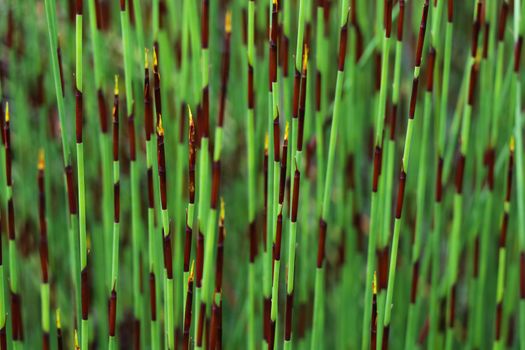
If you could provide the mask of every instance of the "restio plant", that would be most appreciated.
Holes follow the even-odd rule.
[[[265,0],[118,0],[6,0],[0,3],[0,349],[288,349],[525,349],[525,164],[522,51],[525,28],[525,0]]]

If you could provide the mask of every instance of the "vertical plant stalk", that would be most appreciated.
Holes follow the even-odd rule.
[[[148,61],[148,50],[145,48],[145,60],[144,97],[144,119],[146,146],[147,187],[148,197],[148,244],[149,266],[149,281],[150,303],[150,332],[151,348],[155,350],[159,348],[157,312],[157,302],[156,297],[159,286],[156,274],[157,268],[156,264],[157,250],[158,246],[155,231],[155,196],[153,174],[154,145],[152,140],[154,120],[153,119],[153,106],[152,101]]]
[[[82,22],[83,0],[76,0],[76,69],[75,73],[76,83],[75,95],[76,115],[76,140],[78,183],[79,221],[80,259],[81,291],[81,345],[81,350],[87,350],[89,338],[89,322],[88,318],[89,314],[89,289],[87,257],[86,211],[85,175],[84,168],[83,122],[83,90],[82,79],[83,75],[82,70],[83,65],[82,52],[82,45],[83,29]]]
[[[195,127],[191,110],[188,106],[189,118],[188,145],[188,204],[186,212],[186,224],[184,248],[184,265],[183,267],[185,280],[189,280],[191,251],[193,232],[194,213],[195,203],[195,176],[196,154],[196,138]],[[188,295],[188,291],[184,289],[184,299]],[[186,318],[187,313],[185,309],[184,314],[184,318]],[[186,305],[186,298],[184,301],[184,305]]]
[[[173,270],[172,251],[171,236],[168,212],[167,203],[167,184],[166,180],[167,176],[165,157],[164,138],[164,131],[162,123],[162,118],[160,104],[160,93],[157,95],[157,86],[160,86],[160,77],[157,64],[156,55],[154,52],[155,95],[157,117],[157,149],[158,171],[160,189],[162,222],[164,262],[165,274],[165,296],[167,300],[165,304],[166,320],[165,332],[167,336],[167,345],[168,349],[174,349],[174,328],[173,324],[174,320],[173,295]]]
[[[431,283],[429,312],[430,316],[429,331],[429,338],[428,343],[430,348],[434,348],[439,327],[439,320],[440,320],[438,299],[440,286],[440,238],[444,227],[442,218],[443,206],[443,167],[444,163],[446,131],[449,87],[452,51],[453,20],[454,0],[447,0],[447,20],[446,24],[441,89],[440,106],[438,116],[438,130],[436,138],[436,153],[435,202],[433,208],[433,220],[434,224],[430,240],[431,258]],[[438,25],[434,24],[433,31],[438,31]]]
[[[208,221],[208,216],[209,208],[206,204],[209,193],[209,115],[209,53],[208,49],[209,33],[209,0],[202,0],[201,27],[201,74],[202,80],[201,91],[202,125],[199,125],[198,130],[201,150],[199,160],[199,181],[198,185],[199,191],[198,211],[197,216],[198,240],[202,234],[203,245],[205,239],[207,244],[207,239],[206,225]],[[196,348],[202,347],[202,326],[205,315],[201,315],[202,311],[201,298],[206,302],[204,298],[205,291],[201,291],[202,275],[201,278],[197,278],[196,303],[197,307],[196,316],[199,326],[195,328]],[[205,261],[201,260],[203,270]],[[198,335],[199,328],[201,332],[200,338]],[[205,284],[203,288],[208,288]],[[205,250],[204,245],[201,249]],[[199,261],[197,265],[199,268]]]
[[[193,295],[194,273],[194,261],[192,261],[191,269],[189,273],[187,285],[187,292],[185,298],[185,311],[184,318],[183,341],[183,345],[182,350],[189,350],[190,340],[190,332],[192,320],[192,309]]]
[[[516,178],[518,218],[518,228],[520,252],[520,288],[519,311],[519,320],[522,324],[525,319],[525,217],[523,213],[525,209],[525,193],[523,167],[523,142],[522,140],[523,120],[521,108],[521,82],[520,67],[521,53],[523,41],[523,26],[520,12],[522,8],[520,0],[514,0],[514,18],[513,22],[514,46],[514,65],[513,70],[514,105],[515,127],[514,134],[516,141]],[[525,350],[525,337],[520,337],[519,345],[521,350]]]
[[[42,278],[40,294],[41,294],[41,312],[42,334],[42,349],[46,350],[50,348],[50,340],[49,336],[50,326],[50,292],[48,268],[48,247],[47,228],[45,186],[45,155],[42,148],[39,153],[37,168],[37,181],[39,194],[38,199],[40,237],[39,248],[41,268]]]
[[[503,311],[503,301],[505,286],[506,264],[506,251],[507,231],[509,222],[510,204],[512,189],[512,182],[514,162],[514,140],[512,137],[509,143],[509,156],[507,172],[507,179],[504,203],[503,219],[500,228],[500,232],[498,250],[497,271],[496,304],[495,327],[495,336],[493,348],[496,349],[502,349],[504,345],[503,343],[501,330]]]
[[[246,124],[248,179],[248,210],[249,232],[250,251],[249,260],[249,272],[248,319],[248,335],[247,339],[248,345],[248,350],[255,350],[255,265],[255,259],[257,254],[256,207],[256,177],[255,154],[255,128],[254,111],[255,107],[254,66],[255,58],[254,37],[255,25],[254,20],[255,4],[255,0],[248,0],[247,46],[247,104],[248,108],[247,115]]]
[[[292,149],[291,166],[294,170],[291,180],[292,200],[290,204],[289,243],[288,247],[287,292],[285,314],[284,349],[291,349],[292,345],[293,304],[294,300],[295,280],[295,264],[298,208],[299,203],[300,175],[299,165],[302,159],[303,135],[306,98],[306,87],[308,56],[308,48],[303,49],[303,59],[301,73],[301,82],[297,92],[294,89],[294,99],[293,108],[296,112],[295,117],[292,117]],[[281,182],[287,181],[281,177]],[[285,138],[287,138],[287,132],[285,132]],[[284,196],[284,187],[282,195]]]
[[[93,54],[93,68],[99,115],[102,132],[99,137],[102,168],[102,174],[103,184],[102,188],[103,206],[104,239],[103,241],[106,248],[103,265],[106,269],[108,276],[111,268],[110,256],[111,252],[111,197],[112,193],[111,185],[110,154],[111,140],[108,132],[106,103],[102,86],[102,65],[100,53],[100,43],[102,20],[99,6],[99,0],[88,0],[89,19],[91,39],[91,43]]]
[[[56,335],[57,339],[56,340],[57,346],[57,350],[63,350],[63,336],[62,332],[61,323],[60,309],[57,309],[56,312]]]
[[[375,252],[378,239],[379,228],[378,217],[381,213],[380,196],[384,192],[380,190],[383,147],[383,139],[386,110],[387,90],[387,81],[389,73],[389,63],[392,20],[392,0],[386,0],[383,4],[383,28],[384,36],[382,40],[381,65],[381,73],[379,91],[379,95],[377,103],[375,127],[374,156],[371,205],[369,238],[368,247],[366,269],[365,296],[363,318],[362,338],[361,349],[364,350],[368,348],[370,332],[368,328],[371,318],[372,294],[373,274],[376,269]],[[378,309],[378,320],[381,322],[383,318],[382,311],[382,305]],[[386,277],[380,274],[387,268],[383,267],[379,272],[379,280],[384,281]],[[382,337],[382,333],[380,328],[378,338]],[[381,287],[384,284],[380,282]],[[382,263],[386,259],[382,259]]]
[[[278,214],[282,212],[282,203],[279,203],[279,193],[280,143],[279,96],[279,91],[277,78],[278,50],[278,18],[279,10],[277,0],[272,0],[271,15],[269,34],[269,106],[272,128],[269,124],[269,134],[273,129],[273,164],[272,168],[273,174],[271,205],[269,207],[271,211],[272,233],[272,245],[273,249],[281,246],[277,242],[278,237],[282,232],[282,215]],[[273,254],[270,254],[271,282],[270,304],[268,338],[268,349],[272,350],[275,343],[275,329],[277,318],[277,308],[278,288],[280,264],[275,265],[273,262]],[[281,216],[281,223],[279,228],[279,216]]]
[[[315,93],[316,97],[315,106],[315,128],[317,165],[319,169],[325,169],[324,148],[324,136],[323,127],[325,112],[326,97],[327,83],[327,68],[326,51],[328,47],[328,33],[330,25],[329,20],[325,21],[324,12],[325,14],[325,7],[328,8],[330,4],[325,0],[317,0],[317,25],[316,40],[317,46],[315,62],[316,66],[315,86],[316,90]],[[319,209],[321,207],[322,199],[322,186],[324,183],[324,174],[320,170],[317,174],[316,197]]]
[[[222,319],[222,292],[223,274],[224,252],[224,242],[226,234],[224,223],[225,216],[224,203],[223,199],[221,197],[221,205],[219,219],[217,253],[216,252],[215,275],[215,285],[214,296],[212,302],[212,311],[209,334],[209,340],[208,344],[210,349],[222,349],[222,331],[221,327]]]
[[[80,290],[79,286],[80,282],[77,271],[78,271],[79,254],[78,247],[78,237],[77,232],[78,228],[77,207],[77,201],[73,182],[73,171],[69,146],[69,139],[66,131],[65,122],[65,111],[64,94],[65,96],[61,54],[61,50],[58,41],[58,36],[56,32],[56,17],[54,13],[54,0],[45,0],[45,7],[49,40],[51,61],[57,107],[60,125],[60,129],[64,167],[64,179],[67,191],[69,215],[67,223],[68,227],[68,241],[70,253],[71,278],[73,282],[73,300],[77,306],[75,309],[77,318],[81,311],[80,302]]]
[[[469,75],[468,79],[469,83],[468,96],[464,110],[462,120],[460,140],[460,154],[456,168],[456,172],[455,185],[456,189],[454,197],[453,220],[450,239],[450,243],[448,267],[447,299],[448,306],[447,315],[446,350],[453,348],[455,320],[455,307],[458,273],[458,266],[461,238],[461,229],[463,209],[463,186],[464,170],[468,151],[471,116],[475,95],[475,90],[479,66],[477,55],[478,49],[478,35],[481,24],[482,8],[482,3],[478,1],[476,7],[476,17],[473,26],[473,31],[471,53],[469,60]]]
[[[115,76],[114,103],[112,113],[112,120],[113,126],[112,130],[113,136],[113,188],[114,208],[112,254],[112,270],[110,286],[109,306],[108,310],[109,330],[109,336],[108,349],[116,349],[116,344],[117,296],[118,278],[119,256],[120,221],[120,180],[119,157],[119,97],[118,76]]]
[[[421,272],[422,263],[421,258],[421,243],[424,227],[426,210],[429,206],[425,206],[425,199],[428,189],[426,185],[428,180],[427,169],[428,152],[430,140],[430,127],[432,123],[433,109],[433,93],[434,69],[436,57],[436,52],[431,43],[428,60],[427,69],[427,80],[426,91],[424,95],[424,107],[421,139],[417,179],[416,200],[417,209],[416,216],[416,225],[412,249],[412,255],[411,259],[412,269],[410,300],[408,308],[408,319],[406,333],[405,346],[409,348],[415,346],[416,323],[418,316],[418,303],[420,296],[418,292],[418,285]]]
[[[208,218],[206,234],[206,238],[203,281],[204,286],[203,295],[203,302],[205,303],[206,313],[208,315],[211,304],[214,302],[211,295],[213,282],[212,270],[213,264],[213,248],[215,243],[215,239],[217,220],[217,208],[219,196],[222,140],[223,138],[223,130],[225,115],[225,106],[227,91],[227,85],[229,73],[230,49],[231,27],[231,13],[227,12],[225,18],[225,30],[224,47],[222,71],[221,82],[221,92],[219,104],[219,113],[217,121],[217,126],[215,130],[215,141],[212,168],[212,182],[210,204],[210,209],[207,216]]]
[[[392,299],[394,290],[396,269],[397,267],[397,255],[401,225],[402,211],[404,202],[405,186],[409,164],[411,144],[413,137],[413,126],[415,118],[420,73],[422,57],[422,52],[425,38],[428,14],[429,1],[425,0],[423,7],[421,22],[419,30],[416,53],[413,79],[407,128],[403,150],[396,205],[395,213],[394,226],[389,267],[386,298],[384,309],[382,349],[388,349]],[[430,61],[429,68],[433,71],[433,56],[434,54],[431,48],[430,53]]]
[[[378,308],[379,324],[377,331],[377,339],[376,346],[382,344],[383,330],[382,324],[388,278],[388,244],[391,234],[392,206],[395,156],[396,148],[396,124],[397,124],[400,93],[401,69],[403,50],[403,40],[404,24],[405,4],[405,0],[400,0],[399,5],[399,10],[397,22],[397,37],[395,49],[395,55],[392,90],[392,109],[390,115],[385,117],[388,121],[390,128],[389,136],[384,147],[384,151],[385,157],[383,166],[383,149],[381,152],[380,167],[385,169],[379,171],[379,175],[385,174],[382,179],[383,193],[383,214],[384,220],[381,234],[377,248],[377,270],[379,275],[379,279],[376,288],[378,288],[376,307]]]
[[[23,347],[23,323],[21,309],[21,304],[18,280],[18,254],[16,244],[15,217],[14,208],[13,183],[12,170],[12,151],[11,144],[10,121],[9,106],[6,102],[5,110],[4,133],[5,158],[6,186],[5,191],[6,195],[7,219],[8,217],[7,228],[8,228],[9,268],[11,303],[11,314],[12,320],[11,324],[12,332],[12,342],[14,350]]]
[[[0,215],[0,346],[2,346],[2,349],[7,349],[7,339],[6,335],[7,329],[7,314],[5,299],[4,272],[4,269],[1,237],[3,233],[2,230],[4,226],[3,222],[1,222],[2,218],[2,215]],[[0,152],[2,152],[0,159],[2,163],[0,165],[3,169],[7,169],[6,136],[7,135],[4,131],[5,122],[2,117],[2,130],[0,130],[1,138],[1,147]],[[2,185],[4,189],[8,190],[7,183],[7,179],[4,177],[2,177]],[[5,104],[6,113],[8,113],[8,101]],[[3,199],[5,199],[7,204],[8,204],[6,195]],[[9,216],[7,216],[7,220],[9,223]]]
[[[320,321],[320,317],[324,310],[324,273],[325,248],[327,229],[327,221],[330,210],[330,202],[335,164],[335,154],[340,114],[339,110],[341,102],[341,97],[344,78],[348,25],[348,12],[349,14],[348,0],[341,0],[341,14],[339,27],[340,31],[339,38],[339,43],[338,66],[335,91],[333,114],[331,126],[326,173],[321,214],[319,222],[319,234],[315,280],[312,340],[311,341],[311,350],[318,349],[321,344],[322,330],[323,325]]]
[[[508,5],[505,1],[502,5],[498,27],[498,53],[495,76],[490,75],[491,61],[488,61],[489,22],[492,18],[492,12],[496,10],[486,5],[484,10],[491,13],[484,15],[485,19],[482,55],[483,63],[480,82],[480,86],[487,86],[487,79],[494,79],[494,91],[490,90],[491,86],[480,91],[481,114],[483,123],[487,129],[488,141],[483,159],[484,164],[487,168],[486,179],[483,190],[487,197],[481,230],[481,234],[476,237],[474,249],[480,251],[474,257],[475,274],[473,287],[477,290],[475,302],[472,306],[472,313],[475,320],[473,332],[473,348],[479,348],[486,340],[483,330],[483,321],[486,317],[484,305],[486,293],[486,286],[488,264],[490,248],[490,234],[494,225],[492,215],[494,203],[494,180],[495,157],[498,152],[497,146],[499,123],[498,108],[501,91],[501,70],[504,33],[506,18],[508,10]],[[488,94],[492,94],[494,101],[491,107],[485,106]],[[493,25],[491,29],[493,30],[497,27]],[[492,116],[487,114],[492,110]]]
[[[136,140],[134,114],[134,103],[132,73],[133,68],[132,61],[132,54],[129,12],[126,6],[126,0],[120,0],[120,18],[122,41],[122,45],[124,60],[124,76],[126,96],[126,112],[128,128],[128,141],[130,149],[130,182],[131,204],[131,223],[132,245],[132,253],[133,257],[132,261],[133,299],[135,322],[134,332],[138,332],[134,338],[140,337],[140,324],[137,328],[138,318],[136,307],[139,303],[141,295],[139,280],[139,260],[140,260],[138,247],[140,230],[140,208],[139,203],[140,199],[139,186],[138,165],[136,159]],[[131,6],[131,1],[127,3]]]

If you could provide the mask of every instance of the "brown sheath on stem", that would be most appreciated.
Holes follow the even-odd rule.
[[[206,305],[203,303],[201,303],[200,306],[196,306],[196,307],[200,307],[199,317],[197,321],[197,330],[196,345],[201,348],[203,341],[202,343],[203,338],[204,328],[204,319],[206,312]]]
[[[430,47],[428,56],[429,55],[428,59],[429,59],[428,63],[427,80],[427,87],[426,87],[428,92],[432,92],[433,90],[434,74],[434,70],[435,58],[436,52],[434,47]]]
[[[225,229],[224,224],[224,218],[222,217],[219,222],[218,235],[217,251],[216,260],[216,269],[215,288],[215,292],[221,293],[222,289],[223,272],[224,250]],[[221,215],[222,216],[222,212]]]
[[[145,68],[144,89],[144,116],[145,122],[144,120],[146,139],[149,141],[153,132],[153,106],[151,102],[151,91],[149,75],[149,69],[147,65],[147,50],[146,53],[146,64]]]
[[[150,308],[151,318],[152,322],[157,320],[156,301],[156,295],[155,278],[155,274],[152,272],[150,272],[149,277],[150,300]]]
[[[279,198],[278,200],[280,205],[283,205],[286,184],[287,166],[287,156],[288,142],[286,132],[285,134],[285,138],[283,142],[282,155],[280,165],[279,191]]]
[[[454,3],[453,5],[454,0],[448,0],[447,11],[447,20],[450,24],[451,23],[453,22],[453,9]]]
[[[196,287],[199,288],[201,287],[203,271],[204,246],[204,237],[201,232],[199,232],[197,238],[197,243],[196,264]]]
[[[294,300],[294,292],[292,291],[289,295],[288,293],[286,297],[285,316],[285,324],[284,337],[285,341],[289,341],[291,340],[292,330],[293,304]]]
[[[279,118],[279,114],[277,114],[273,122],[273,135],[274,155],[274,162],[279,162],[280,160],[280,131]]]
[[[65,96],[64,81],[63,69],[62,62],[62,57],[60,44],[58,44],[57,51],[58,61],[60,78],[62,95],[63,97]],[[58,39],[57,42],[59,41]]]
[[[388,325],[383,327],[383,334],[382,345],[381,349],[383,350],[387,350],[388,348],[389,337],[390,329],[390,325]]]
[[[281,251],[282,231],[282,210],[277,217],[276,230],[276,235],[275,242],[273,248],[273,257],[274,261],[280,261],[281,255]]]
[[[66,183],[68,198],[69,210],[71,215],[76,215],[77,213],[77,204],[73,174],[73,170],[71,165],[67,165],[65,169],[66,177]]]
[[[442,157],[439,157],[438,160],[437,170],[436,183],[436,202],[440,203],[442,200],[443,178],[442,180],[444,162]]]
[[[163,235],[164,239],[163,240],[164,262],[165,267],[168,279],[173,279],[173,270],[171,240],[172,233],[170,232],[169,231],[168,235],[164,236],[164,229],[163,231]]]
[[[113,140],[113,160],[118,162],[119,158],[119,96],[117,92],[114,96],[114,101],[112,113],[112,118],[113,128],[112,132]]]
[[[44,350],[48,350],[50,349],[50,345],[49,334],[48,332],[43,332],[42,337],[42,349]],[[3,347],[2,349],[4,349]]]
[[[410,302],[414,305],[416,301],[418,285],[419,277],[419,260],[418,260],[413,264],[412,273],[412,280],[411,291]]]
[[[464,172],[465,162],[466,160],[464,155],[460,155],[457,166],[455,182],[456,187],[456,191],[457,195],[462,193],[463,182]]]
[[[254,94],[254,73],[253,66],[250,64],[248,67],[248,108],[253,110],[254,108],[255,101]]]
[[[12,325],[12,337],[13,341],[21,340],[21,334],[20,334],[22,319],[21,321],[20,304],[20,298],[19,294],[13,293],[11,291],[11,303]]]
[[[514,55],[514,72],[517,73],[519,72],[520,68],[521,55],[523,38],[521,35],[518,38],[516,44],[515,42]]]
[[[468,98],[468,104],[472,107],[474,102],[475,92],[478,73],[479,67],[480,66],[476,63],[471,66],[469,85]]]
[[[411,93],[410,102],[409,117],[410,119],[414,119],[415,115],[415,111],[417,102],[417,98],[419,81],[419,77],[417,76],[413,78]]]
[[[292,199],[291,222],[294,223],[297,221],[298,203],[299,198],[300,178],[300,173],[296,166],[296,168],[294,172],[294,183]]]
[[[109,302],[109,335],[110,337],[114,337],[115,335],[116,317],[117,297],[116,291],[113,289],[111,292],[111,294]]]
[[[321,219],[320,218],[319,225],[319,241],[317,259],[317,268],[322,268],[323,266],[325,255],[325,244],[326,238],[327,224],[325,220]]]
[[[189,276],[188,285],[186,299],[184,319],[183,338],[183,350],[189,350],[189,337],[191,325],[192,312],[193,290],[193,268]]]
[[[82,126],[83,120],[82,111],[83,105],[83,101],[82,92],[81,92],[77,89],[75,89],[75,104],[76,126],[76,142],[78,143],[82,143],[83,125]]]
[[[472,40],[471,53],[472,58],[475,58],[478,46],[478,42],[479,32],[481,28],[482,3],[482,2],[478,0],[477,4],[476,17],[476,18],[473,24],[472,36]]]
[[[429,1],[425,0],[424,7],[423,5],[423,10],[421,22],[419,30],[418,39],[417,45],[415,66],[419,67],[421,66],[421,62],[423,46],[424,41],[425,37],[427,20],[428,16]]]
[[[372,190],[373,192],[377,192],[378,188],[380,171],[381,167],[382,159],[382,149],[380,145],[376,145],[374,152],[373,165],[373,173]]]
[[[340,29],[339,51],[338,62],[338,71],[343,72],[344,70],[346,54],[347,38],[348,30],[347,26],[348,22],[347,18],[344,24]]]
[[[384,248],[377,251],[378,271],[377,269],[378,280],[377,287],[380,292],[387,289],[388,276],[389,260],[388,247],[384,247]]]
[[[63,339],[62,332],[61,328],[57,328],[57,349],[59,350],[63,350]],[[3,334],[3,335],[5,339],[5,330]],[[7,347],[2,347],[2,349],[7,349]],[[5,327],[3,328],[5,329]]]
[[[211,350],[215,350],[217,346],[218,335],[219,315],[219,311],[220,309],[218,305],[214,302],[212,304],[212,313],[210,325],[209,344],[209,349]]]
[[[399,0],[399,10],[397,26],[397,40],[402,43],[403,37],[404,18],[405,8],[405,0]]]
[[[399,184],[397,198],[396,209],[395,218],[400,220],[401,216],[403,207],[405,190],[406,177],[406,173],[402,168],[401,173],[399,179]]]
[[[268,343],[270,342],[271,332],[270,327],[271,329],[271,322],[270,318],[271,314],[271,300],[268,296],[268,298],[264,297],[263,300],[263,330],[264,340]]]
[[[157,129],[157,151],[158,165],[158,169],[160,184],[160,188],[161,204],[162,210],[167,210],[167,199],[166,176],[165,151],[164,148],[164,131],[162,127],[162,122],[160,118]]]

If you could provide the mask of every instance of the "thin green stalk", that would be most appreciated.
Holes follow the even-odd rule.
[[[81,304],[82,313],[80,342],[81,340],[81,350],[87,350],[89,341],[89,323],[88,319],[89,311],[88,289],[87,250],[86,217],[86,202],[85,183],[84,160],[83,129],[83,100],[82,69],[83,65],[82,52],[82,36],[83,30],[82,21],[83,1],[77,1],[76,15],[75,20],[76,25],[75,58],[76,98],[76,141],[78,182],[79,224],[80,260],[81,288]]]
[[[524,26],[521,20],[521,15],[525,8],[525,3],[522,5],[520,0],[514,0],[514,19],[513,23],[514,45],[514,70],[513,79],[514,101],[514,115],[515,121],[514,134],[516,141],[516,178],[518,223],[517,227],[518,231],[521,263],[521,274],[523,277],[523,262],[525,258],[525,217],[524,213],[525,207],[525,193],[523,169],[523,145],[522,136],[523,122],[521,98],[521,88],[520,61],[523,38],[523,34]],[[525,321],[525,291],[521,288],[519,303],[519,321],[522,325]],[[520,336],[519,344],[520,350],[525,350],[525,338]]]
[[[41,312],[42,334],[42,347],[45,349],[49,349],[50,345],[50,339],[49,335],[50,327],[50,288],[48,270],[48,250],[47,227],[47,222],[46,215],[44,174],[45,172],[45,155],[42,148],[39,152],[38,167],[37,165],[38,172],[37,179],[39,191],[39,215],[40,237],[40,243],[39,247],[41,264],[42,280],[40,289],[41,301]],[[3,284],[2,287],[2,295],[3,297]],[[0,341],[5,341],[5,338]]]
[[[206,246],[205,251],[209,250],[208,246],[213,247],[213,241],[209,242],[206,230],[207,228],[209,209],[207,199],[210,194],[209,183],[209,65],[209,51],[208,47],[209,35],[209,0],[202,0],[201,42],[200,58],[201,60],[200,72],[201,80],[201,96],[202,118],[201,139],[200,141],[201,149],[199,161],[199,195],[197,219],[198,231],[200,235],[202,233]],[[200,289],[210,287],[206,284],[202,285],[199,280],[197,284],[196,303],[197,307],[196,318],[200,324],[206,315],[201,313],[207,311],[200,306],[202,301],[204,301],[204,306],[207,300],[203,298],[208,295]],[[196,339],[201,340],[196,342],[196,348],[200,348],[203,346],[202,342],[203,336],[197,337],[198,327],[195,327],[196,333]],[[209,255],[204,255],[205,260]],[[202,263],[207,264],[204,260]]]
[[[395,282],[397,266],[397,257],[402,218],[402,211],[404,203],[405,186],[409,165],[411,145],[413,138],[413,130],[417,104],[418,87],[419,81],[423,47],[425,38],[428,14],[429,2],[430,1],[426,0],[423,5],[423,9],[418,38],[411,96],[406,135],[403,150],[395,214],[394,225],[394,229],[391,248],[386,299],[384,309],[382,348],[387,350],[388,346],[391,315],[391,308]],[[435,52],[430,48],[429,57],[429,68],[432,72]]]
[[[311,346],[311,350],[319,348],[323,332],[322,328],[323,324],[318,321],[322,318],[324,299],[323,291],[324,287],[324,271],[325,245],[327,229],[327,221],[330,210],[330,201],[335,163],[335,155],[337,139],[342,88],[344,78],[344,74],[348,25],[348,0],[341,0],[341,6],[340,29],[339,45],[338,68],[336,82],[333,115],[330,135],[325,182],[321,215],[319,222],[319,236],[317,260],[315,279],[313,324]]]
[[[117,345],[116,340],[116,327],[118,276],[119,259],[120,217],[120,187],[119,142],[119,97],[118,76],[115,76],[114,102],[112,115],[113,125],[113,162],[114,214],[112,252],[111,264],[112,268],[110,286],[111,290],[109,298],[109,307],[108,311],[109,327],[109,336],[108,349],[115,349]]]
[[[509,222],[510,204],[512,189],[512,181],[514,161],[514,139],[511,137],[509,144],[509,157],[507,175],[507,180],[504,204],[504,209],[500,232],[497,265],[497,274],[496,305],[495,328],[495,336],[493,345],[493,349],[504,349],[501,330],[503,311],[503,302],[505,286],[506,264],[506,255],[507,230]]]
[[[255,187],[256,177],[255,154],[255,137],[254,106],[255,102],[254,73],[254,65],[255,61],[254,52],[254,36],[255,26],[254,22],[255,4],[254,0],[248,1],[247,46],[247,103],[248,109],[246,123],[247,153],[248,177],[248,216],[250,240],[250,249],[248,307],[249,312],[248,325],[249,333],[247,338],[248,346],[248,350],[255,350],[255,340],[255,285],[254,276],[256,251],[257,251],[255,214],[256,208],[255,201],[256,185]]]
[[[449,349],[453,348],[455,319],[454,321],[454,312],[458,273],[458,264],[461,240],[463,209],[463,197],[462,193],[464,169],[468,152],[471,115],[473,106],[475,90],[475,83],[479,67],[479,63],[476,57],[478,49],[478,38],[474,35],[472,44],[471,55],[469,58],[469,90],[461,126],[460,155],[458,162],[456,176],[456,191],[454,195],[454,202],[452,230],[451,229],[448,269],[448,280],[446,285],[447,291],[447,311],[448,319],[446,335],[446,348]],[[476,18],[474,24],[474,31],[480,28],[481,4],[478,0],[477,7]]]
[[[431,251],[432,261],[430,301],[429,310],[430,315],[429,334],[428,344],[431,349],[435,348],[437,334],[439,326],[438,293],[439,289],[440,269],[440,238],[443,225],[442,220],[443,205],[442,201],[443,183],[443,168],[447,119],[448,111],[448,101],[452,47],[453,21],[453,1],[449,1],[447,5],[447,17],[443,61],[443,74],[441,88],[441,96],[439,112],[437,116],[438,122],[436,141],[437,160],[436,171],[436,181],[435,200],[433,214],[434,225],[431,238]],[[437,37],[438,29],[435,20],[433,28]]]
[[[148,50],[145,48],[145,65],[144,69],[145,73],[144,84],[144,119],[146,146],[146,159],[147,177],[148,199],[148,208],[147,212],[148,220],[148,240],[149,272],[150,313],[150,340],[151,348],[155,350],[160,349],[159,340],[159,328],[157,317],[158,308],[157,305],[157,294],[160,289],[158,275],[156,275],[157,270],[158,240],[158,236],[155,229],[155,197],[153,173],[154,146],[152,138],[154,121],[153,118],[153,105],[152,101],[148,60]]]
[[[425,201],[428,189],[426,185],[428,181],[427,168],[428,151],[430,140],[430,125],[432,124],[433,96],[433,81],[435,58],[435,52],[432,45],[428,65],[428,74],[426,90],[424,98],[424,109],[422,131],[420,142],[419,166],[417,178],[416,209],[416,225],[412,250],[412,256],[411,260],[412,268],[412,281],[406,334],[405,343],[405,348],[411,348],[415,346],[416,324],[418,313],[418,303],[420,299],[418,292],[418,282],[420,277],[421,253],[421,241],[423,237],[426,209]]]
[[[383,31],[381,58],[381,72],[379,94],[377,101],[375,125],[374,152],[374,169],[371,208],[376,210],[371,210],[370,217],[370,225],[366,271],[365,294],[363,318],[362,338],[361,349],[364,350],[369,347],[370,337],[370,328],[372,300],[372,282],[376,264],[375,257],[375,253],[378,232],[381,231],[376,229],[376,222],[381,212],[382,204],[375,201],[382,197],[383,191],[378,185],[381,179],[381,173],[379,170],[381,167],[383,136],[386,111],[387,81],[389,74],[389,64],[392,18],[392,1],[389,0],[384,2],[384,8],[378,7],[377,11],[382,13],[384,26]],[[378,321],[382,320],[381,308],[379,308]],[[380,35],[381,30],[378,30],[376,35]],[[376,22],[380,25],[379,16]]]

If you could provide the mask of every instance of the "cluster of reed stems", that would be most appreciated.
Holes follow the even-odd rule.
[[[41,0],[31,3],[8,0],[0,5],[0,97],[1,101],[0,190],[0,349],[126,348],[141,349],[410,349],[525,349],[525,194],[521,55],[525,30],[525,0],[387,0],[372,2],[364,0],[172,1]]]

